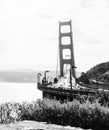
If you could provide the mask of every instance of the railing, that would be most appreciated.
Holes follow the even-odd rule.
[[[49,80],[47,76],[46,77],[46,73],[47,73],[50,71],[45,71],[44,74],[43,78],[41,73],[38,73],[37,76],[37,84],[41,84],[46,87],[48,85],[52,85],[53,83],[57,83],[58,79],[57,78],[49,77]]]

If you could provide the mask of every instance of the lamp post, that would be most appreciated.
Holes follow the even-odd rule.
[[[44,72],[45,84],[45,88],[46,86],[46,73],[50,72],[47,70]]]

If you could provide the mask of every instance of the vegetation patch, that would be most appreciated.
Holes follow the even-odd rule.
[[[95,80],[100,81],[104,83],[109,83],[109,62],[103,62],[105,63],[101,63],[95,66],[90,69],[85,73],[83,72],[79,79],[79,80],[84,82],[87,83],[88,83],[88,80]]]
[[[103,130],[105,129],[106,130],[109,128],[109,113],[108,102],[109,100],[104,98],[104,97],[101,98],[99,94],[99,98],[93,98],[90,96],[86,98],[86,97],[78,95],[76,99],[75,99],[71,102],[65,102],[61,103],[61,102],[54,100],[47,99],[34,101],[30,103],[31,102],[15,103],[9,103],[11,102],[5,103],[0,105],[0,123],[4,124],[22,120],[32,120],[54,124],[62,125],[66,126],[67,125],[75,127],[80,127],[85,129],[89,129],[98,130],[98,129]]]

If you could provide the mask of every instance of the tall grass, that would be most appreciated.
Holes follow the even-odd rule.
[[[83,96],[78,95],[76,99],[75,98],[72,102],[68,102],[62,103],[58,101],[54,100],[46,99],[34,101],[30,103],[31,102],[15,103],[9,103],[11,102],[5,103],[0,105],[0,123],[8,123],[23,120],[31,120],[42,121],[55,124],[63,125],[67,125],[84,128],[89,128],[95,130],[99,130],[97,129],[104,130],[108,130],[109,126],[109,111],[108,104],[109,100],[108,99],[108,94],[107,96],[102,94],[101,96],[99,95],[97,99],[94,97],[89,97],[87,98]],[[104,101],[103,99],[104,97]]]

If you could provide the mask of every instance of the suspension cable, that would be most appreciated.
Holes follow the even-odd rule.
[[[57,55],[56,68],[56,78],[58,78],[58,66],[59,54],[59,47],[57,47]]]

